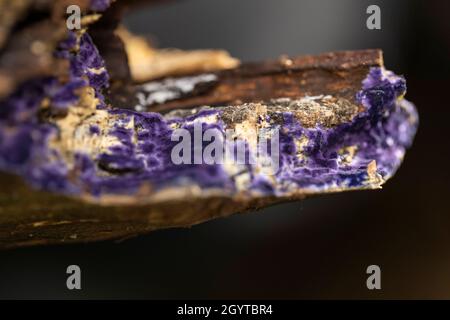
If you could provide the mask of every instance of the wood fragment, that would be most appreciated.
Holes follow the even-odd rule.
[[[193,198],[188,204],[188,200],[148,205],[114,206],[89,204],[81,200],[31,189],[17,177],[2,173],[0,188],[0,248],[10,248],[33,245],[82,242],[110,239],[116,239],[148,232],[155,229],[193,225],[210,219],[228,215],[232,213],[253,210],[269,204],[289,200],[284,198],[236,199],[216,197],[208,201],[208,205]],[[159,110],[164,111],[208,104],[218,104],[243,100],[265,100],[282,96],[298,97],[307,94],[312,95],[326,87],[335,97],[352,98],[360,88],[362,78],[368,72],[370,67],[381,63],[380,51],[363,51],[361,52],[347,52],[295,58],[288,68],[277,61],[254,65],[245,65],[237,69],[219,73],[224,81],[209,92],[203,95],[189,97],[158,106],[151,106],[150,110]],[[252,82],[255,90],[246,90]],[[306,81],[305,86],[300,85],[302,80]],[[295,199],[304,198],[302,194]]]

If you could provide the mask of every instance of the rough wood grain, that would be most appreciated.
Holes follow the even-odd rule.
[[[148,111],[165,112],[175,109],[188,108],[203,105],[216,106],[265,101],[275,98],[284,97],[295,98],[325,94],[345,98],[355,103],[355,88],[359,88],[370,67],[383,65],[381,50],[362,50],[360,51],[347,51],[327,53],[315,56],[283,57],[277,60],[244,64],[236,68],[210,73],[217,76],[217,80],[207,86],[195,88],[195,94],[190,93],[173,100],[162,103],[156,103],[145,106]],[[117,104],[125,108],[134,106],[137,102],[134,95],[141,90],[138,88],[128,88],[123,96],[119,91],[109,97]],[[125,100],[127,104],[120,102]]]

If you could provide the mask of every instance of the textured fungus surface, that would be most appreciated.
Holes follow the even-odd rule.
[[[105,206],[130,204],[150,207],[148,217],[136,219],[142,226],[133,225],[129,231],[117,232],[112,235],[85,235],[81,240],[100,239],[143,232],[162,226],[189,225],[217,216],[245,210],[255,206],[312,194],[350,190],[378,188],[395,173],[414,137],[419,121],[413,105],[403,98],[406,91],[405,79],[384,69],[381,63],[359,65],[342,54],[344,63],[334,56],[306,57],[302,60],[306,71],[282,81],[283,68],[272,75],[266,71],[254,82],[262,85],[248,85],[253,74],[244,68],[224,73],[205,73],[150,82],[136,86],[131,93],[139,104],[130,104],[127,109],[113,107],[109,88],[111,81],[105,62],[86,29],[70,33],[55,47],[55,59],[68,62],[68,73],[65,78],[48,76],[36,77],[25,82],[0,103],[0,170],[18,175],[37,192],[48,192]],[[215,140],[224,141],[231,128],[233,144],[224,147],[233,158],[239,145],[245,149],[246,162],[240,164],[227,158],[224,163],[173,163],[172,152],[179,142],[172,136],[179,128],[195,137],[197,129],[203,137],[210,130],[215,132]],[[264,132],[266,141],[270,146],[276,131],[279,144],[267,151],[266,157],[278,155],[277,167],[269,170],[260,163],[249,161],[259,156],[254,132]],[[344,88],[351,63],[356,64],[355,74],[361,75],[359,88]],[[187,204],[196,199],[204,199],[193,207],[196,211],[184,216],[172,211],[174,207]],[[153,112],[151,106],[175,103],[186,101],[181,109],[171,108],[164,114]],[[91,10],[97,12],[105,11],[111,3],[91,0]],[[326,66],[339,64],[336,81],[327,73]],[[273,92],[266,91],[258,100],[252,89],[274,87]],[[216,103],[207,106],[202,104],[186,109],[196,98]],[[225,93],[232,80],[243,84],[230,94]],[[195,141],[189,141],[192,152],[198,147]],[[291,88],[303,88],[300,95]],[[282,64],[289,67],[294,63],[290,60]],[[49,207],[49,215],[59,211]],[[47,222],[32,222],[45,227]],[[204,149],[207,144],[203,141],[199,148]],[[321,67],[316,68],[315,61],[320,61]],[[323,84],[324,92],[317,92]],[[279,81],[272,86],[268,81]],[[264,95],[272,93],[270,100]],[[82,228],[76,232],[87,232]],[[129,213],[129,219],[136,215]]]
[[[156,192],[168,187],[183,187],[195,185],[202,189],[218,188],[231,196],[239,192],[278,196],[292,194],[343,190],[351,188],[376,188],[394,173],[403,158],[406,149],[411,143],[417,123],[417,116],[412,105],[403,99],[406,89],[405,80],[380,67],[371,69],[355,99],[364,108],[358,113],[358,106],[342,98],[327,96],[276,99],[268,102],[189,110],[190,116],[165,116],[155,113],[106,108],[101,91],[107,86],[108,76],[103,61],[87,33],[83,33],[77,37],[73,33],[61,46],[60,57],[70,60],[70,80],[65,84],[58,84],[55,79],[38,80],[21,88],[2,108],[1,169],[17,172],[38,188],[70,194],[91,195],[95,198],[107,194],[121,194],[132,195],[144,187]],[[213,127],[225,138],[226,129],[234,129],[238,126],[256,129],[266,128],[280,131],[280,165],[277,172],[260,174],[257,165],[184,164],[176,165],[171,159],[171,152],[178,142],[170,140],[174,130],[183,128],[193,132],[194,123],[200,124],[202,133]],[[256,146],[251,144],[244,128],[236,131],[235,138],[248,146],[250,156],[256,156]],[[178,83],[186,92],[193,89],[196,79],[192,78]],[[161,87],[153,86],[152,93],[167,94],[167,80]],[[80,98],[74,93],[78,90]]]

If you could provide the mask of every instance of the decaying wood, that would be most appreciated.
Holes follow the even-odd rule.
[[[9,95],[17,85],[33,77],[51,75],[64,77],[68,67],[58,67],[61,62],[56,59],[53,54],[56,44],[67,35],[66,21],[67,17],[66,8],[71,5],[78,5],[84,15],[87,11],[91,0],[0,0],[0,99]],[[97,46],[101,47],[102,54],[105,58],[107,65],[114,65],[113,77],[118,75],[117,80],[129,77],[129,73],[123,46],[117,36],[115,39],[114,32],[115,28],[125,12],[131,8],[140,6],[144,4],[149,5],[165,2],[171,0],[128,0],[126,1],[115,1],[109,10],[102,14],[96,31],[93,27],[91,31],[95,33]],[[92,23],[89,19],[81,21],[82,27]]]
[[[141,36],[137,36],[132,34],[123,27],[119,27],[115,32],[121,39],[124,44],[133,81],[138,82],[143,82],[158,78],[194,73],[234,68],[239,64],[238,60],[230,56],[229,53],[223,50],[194,50],[164,49],[157,49],[151,46],[147,39]]]
[[[192,198],[181,201],[173,201],[155,205],[133,206],[103,206],[90,204],[74,199],[40,191],[32,190],[18,178],[12,175],[0,174],[1,181],[0,188],[0,249],[47,244],[73,243],[125,238],[149,232],[157,229],[173,227],[186,227],[215,218],[227,216],[232,213],[249,211],[290,199],[274,198],[255,199],[251,201],[245,201],[220,197],[211,198],[207,203]]]
[[[11,93],[17,85],[36,76],[57,75],[61,72],[66,72],[67,68],[60,66],[61,62],[56,60],[53,55],[56,44],[66,33],[66,6],[73,4],[78,5],[81,10],[86,10],[88,0],[60,0],[56,1],[44,0],[0,0],[0,99],[5,97]]]
[[[211,199],[207,203],[187,198],[181,202],[173,201],[150,205],[118,206],[107,206],[91,204],[75,199],[30,189],[18,178],[11,175],[2,174],[0,188],[0,247],[5,248],[43,244],[82,242],[121,238],[136,235],[160,228],[188,226],[214,218],[255,209],[266,205],[288,200],[281,198],[267,198],[247,200],[216,197]],[[164,109],[194,105],[199,106],[207,101],[212,102],[234,101],[244,98],[247,91],[252,99],[264,100],[282,95],[296,96],[305,93],[314,94],[315,90],[327,88],[337,97],[352,97],[360,88],[363,75],[367,73],[370,67],[381,63],[379,51],[364,51],[300,57],[291,60],[298,70],[290,68],[278,62],[270,62],[257,65],[246,65],[237,69],[225,72],[223,88],[227,88],[227,94],[221,97],[220,83],[212,91],[202,96],[185,98],[163,105]],[[247,90],[243,88],[258,88],[258,91]],[[298,194],[297,199],[304,196]],[[233,74],[240,77],[233,78]]]
[[[233,69],[220,71],[213,73],[217,76],[217,80],[211,89],[198,95],[190,96],[160,104],[149,105],[147,110],[164,112],[173,109],[186,108],[201,105],[231,105],[249,102],[267,101],[274,98],[284,97],[295,98],[319,95],[331,95],[345,98],[355,103],[355,88],[359,88],[370,67],[383,65],[381,50],[363,50],[361,51],[348,51],[327,53],[315,56],[283,57],[277,60],[258,63],[249,63]]]
[[[0,173],[0,249],[45,244],[70,243],[124,238],[162,228],[188,226],[211,219],[250,210],[290,199],[273,197],[253,199],[247,199],[213,196],[207,202],[187,197],[180,201],[171,201],[148,205],[125,205],[117,206],[88,203],[82,200],[35,190],[24,183],[19,177],[6,173]],[[253,64],[245,64],[229,70],[211,71],[218,79],[210,85],[194,90],[187,95],[162,103],[143,106],[149,111],[164,112],[207,105],[212,106],[231,105],[249,102],[268,101],[273,98],[286,97],[292,98],[328,94],[354,102],[354,97],[370,67],[382,65],[381,52],[377,50],[331,53],[321,55],[290,58],[284,57],[277,60]],[[21,15],[18,9],[16,16],[10,18],[13,22],[3,23],[3,28],[0,70],[0,97],[5,96],[19,83],[36,75],[54,74],[56,63],[51,54],[56,42],[62,37],[61,19],[40,21],[28,26],[12,37],[9,33],[16,18]],[[112,85],[107,97],[113,107],[129,108],[135,106],[140,85],[131,81],[124,47],[112,31],[117,27],[121,12],[120,8],[91,29],[94,40],[112,72]],[[205,72],[213,68],[190,67],[179,73]],[[179,72],[171,67],[157,76],[169,75]],[[29,46],[31,40],[38,41],[34,51]],[[305,197],[300,193],[296,199]],[[0,1],[0,8],[6,5]],[[62,71],[68,66],[61,66]],[[107,33],[99,31],[108,29]],[[39,60],[36,64],[36,54]]]

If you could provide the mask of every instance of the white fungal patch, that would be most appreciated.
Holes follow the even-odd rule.
[[[169,78],[162,81],[154,81],[144,84],[139,87],[139,92],[135,95],[140,104],[134,108],[138,111],[139,107],[150,105],[157,103],[159,104],[168,101],[176,99],[193,91],[198,84],[212,82],[217,80],[217,76],[213,74],[200,74],[202,75],[188,77],[174,78]]]

